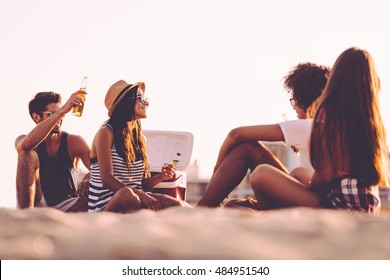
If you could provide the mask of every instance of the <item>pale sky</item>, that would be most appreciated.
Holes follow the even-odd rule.
[[[201,176],[205,178],[211,174],[221,143],[231,129],[238,126],[282,122],[284,116],[288,119],[296,119],[283,89],[281,79],[295,65],[302,62],[311,62],[332,66],[338,55],[347,48],[354,46],[368,50],[374,58],[382,83],[381,107],[388,134],[390,130],[390,114],[386,107],[390,102],[389,92],[390,88],[390,2],[385,0],[322,1],[296,0],[263,1],[259,0],[138,0],[113,0],[107,1],[77,0],[0,0],[0,88],[3,107],[0,142],[1,167],[0,174],[2,180],[0,207],[16,207],[15,191],[16,153],[13,142],[18,135],[26,133],[34,127],[27,110],[28,101],[39,91],[54,91],[62,94],[64,99],[77,90],[84,75],[88,76],[88,94],[84,114],[80,119],[69,114],[64,120],[63,129],[72,133],[81,135],[90,143],[99,126],[107,117],[104,105],[104,96],[109,86],[121,78],[133,83],[144,80],[151,103],[147,119],[142,121],[144,129],[187,131],[194,134],[192,161],[196,159],[200,165]]]

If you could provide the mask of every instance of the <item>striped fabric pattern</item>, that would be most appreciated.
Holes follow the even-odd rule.
[[[118,154],[114,144],[111,150],[111,154],[113,169],[113,175],[120,180],[125,184],[133,188],[142,189],[142,180],[144,176],[144,163],[142,159],[134,162],[134,164],[128,167],[126,163]],[[91,172],[89,193],[88,210],[90,212],[99,212],[103,210],[110,200],[115,193],[109,189],[102,184],[101,178],[99,170],[99,165],[97,159],[93,158],[91,161]]]

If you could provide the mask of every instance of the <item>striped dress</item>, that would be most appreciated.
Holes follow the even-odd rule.
[[[142,180],[144,176],[144,163],[142,159],[135,161],[134,164],[128,167],[125,161],[118,154],[116,150],[115,145],[111,149],[111,154],[113,169],[113,175],[127,185],[134,188],[141,189],[142,191]],[[97,158],[92,158],[90,164],[90,168],[91,172],[89,192],[88,209],[89,212],[99,212],[103,210],[110,200],[115,193],[109,189],[102,184],[99,168],[99,166]]]

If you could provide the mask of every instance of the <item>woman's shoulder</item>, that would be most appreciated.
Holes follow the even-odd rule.
[[[96,157],[96,149],[98,149],[104,147],[110,147],[112,146],[113,138],[113,133],[111,129],[109,127],[105,126],[101,126],[95,135],[92,142],[91,155],[91,157]]]
[[[113,128],[110,124],[106,123],[105,123],[102,125],[101,126],[98,131],[98,134],[103,133],[110,133],[112,134],[113,132]]]
[[[98,140],[105,139],[109,140],[113,138],[113,130],[111,126],[106,124],[105,124],[101,126],[97,132],[94,138],[94,141],[92,142],[96,142]]]
[[[106,122],[107,123],[104,123],[101,127],[101,129],[105,128],[103,129],[108,129],[112,131],[113,131],[113,129],[112,125]]]
[[[95,134],[95,137],[101,134],[105,134],[109,133],[113,134],[114,129],[113,128],[111,124],[110,125],[107,121],[105,122],[100,126]]]

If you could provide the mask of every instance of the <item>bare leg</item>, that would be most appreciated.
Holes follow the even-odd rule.
[[[245,198],[247,199],[233,199],[229,200],[226,204],[223,205],[224,208],[237,208],[255,210],[263,210],[263,209],[259,202],[256,200],[250,197]]]
[[[138,195],[134,193],[132,189],[129,187],[124,187],[117,191],[104,209],[104,211],[118,212],[123,213],[129,213],[137,211],[141,209],[142,207],[142,203]]]
[[[88,195],[82,195],[84,196],[80,196],[80,197],[76,203],[67,210],[65,211],[68,212],[87,212],[88,210]]]
[[[130,187],[126,187],[121,189],[116,192],[110,201],[104,209],[104,211],[108,211],[126,213],[132,213],[146,207],[143,206],[143,205],[141,200],[138,195],[134,193]],[[185,202],[174,198],[168,195],[155,193],[148,194],[155,198],[160,202],[162,209],[170,207],[179,206],[185,207],[192,208],[192,206]]]
[[[40,185],[39,176],[39,160],[38,156],[36,152],[31,150],[32,151],[23,151],[19,153],[18,158],[16,181],[17,201],[20,208],[33,208],[36,202],[39,202],[42,198],[42,190]]]
[[[184,208],[193,208],[191,205],[186,202],[182,200],[179,200],[171,196],[165,194],[153,193],[152,193],[148,195],[150,195],[155,198],[158,199],[163,209],[170,207],[180,206]]]
[[[250,183],[258,200],[260,205],[265,209],[281,208],[299,206],[313,207],[317,208],[320,207],[320,203],[318,195],[308,189],[305,185],[289,175],[272,166],[264,164],[257,167],[253,172],[250,179]]]
[[[301,182],[308,187],[310,186],[310,182],[313,175],[314,171],[308,169],[303,167],[297,167],[290,172],[290,176],[291,176],[295,178],[299,181]]]
[[[249,169],[252,171],[259,165],[264,163],[269,164],[277,168],[283,172],[288,173],[287,169],[283,165],[272,153],[272,152],[261,143],[257,142],[247,142],[237,146],[230,151],[218,169],[213,175],[207,188],[203,196],[197,206],[202,206],[217,207],[227,196],[230,192],[236,188],[238,184],[242,181]]]

